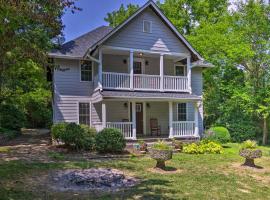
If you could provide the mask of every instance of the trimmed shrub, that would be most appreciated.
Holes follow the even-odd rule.
[[[11,130],[3,128],[0,127],[0,135],[1,135],[5,136],[3,137],[9,140],[12,139],[13,139],[19,135],[19,132],[15,130]]]
[[[230,123],[228,126],[228,130],[230,131],[231,137],[232,142],[237,142],[239,143],[248,140],[254,140],[256,138],[256,134],[258,130],[255,128],[257,127],[251,124],[247,123],[236,122],[238,123]]]
[[[219,154],[223,152],[223,149],[221,145],[212,141],[204,140],[200,141],[202,142],[196,143],[192,143],[183,147],[183,151],[184,153],[193,154],[202,154],[206,153],[211,154]]]
[[[229,131],[224,127],[218,126],[220,127],[213,127],[208,130],[205,135],[205,138],[212,141],[218,142],[223,144],[229,142],[231,138],[230,135]]]
[[[59,124],[54,124],[51,129],[52,135],[53,138],[59,142],[63,142],[66,145],[74,147],[77,149],[92,150],[94,149],[96,130],[94,129],[84,125],[79,125],[75,123],[57,123]]]
[[[126,142],[122,134],[119,129],[109,128],[105,128],[97,134],[95,138],[96,144],[96,150],[101,153],[113,153],[122,152],[124,149],[126,145]]]

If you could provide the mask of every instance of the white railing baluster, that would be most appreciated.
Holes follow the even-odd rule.
[[[172,122],[173,128],[173,136],[176,137],[195,136],[193,135],[195,135],[195,122],[193,121],[174,121]]]
[[[125,138],[128,139],[132,139],[132,122],[107,122],[106,125],[107,128],[115,128],[120,130]]]

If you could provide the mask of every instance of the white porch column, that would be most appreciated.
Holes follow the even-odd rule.
[[[143,134],[146,135],[146,102],[143,102]]]
[[[198,107],[198,102],[195,102],[194,105],[194,116],[195,126],[194,133],[195,137],[199,137],[199,127],[198,114],[199,116]]]
[[[130,89],[133,89],[133,77],[134,73],[133,66],[134,54],[133,50],[130,50],[130,57],[129,62],[130,60],[129,65],[130,79]]]
[[[192,93],[191,80],[191,58],[189,55],[187,58],[187,70],[188,84],[188,89],[190,93]]]
[[[98,74],[98,86],[101,90],[102,86],[102,49],[99,49],[99,59]]]
[[[132,101],[132,134],[133,132],[132,136],[133,135],[132,137],[135,141],[136,137],[136,102]]]
[[[164,55],[162,54],[160,54],[160,91],[161,91],[165,90],[163,88],[164,83],[163,85],[164,77],[163,79],[164,73]]]
[[[172,124],[173,120],[173,103],[171,102],[169,102],[169,138],[173,138],[173,122]]]
[[[106,128],[106,105],[103,101],[102,106],[102,127],[105,128]]]

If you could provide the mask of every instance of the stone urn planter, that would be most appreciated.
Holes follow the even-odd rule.
[[[172,155],[173,151],[171,150],[162,150],[153,148],[152,147],[149,151],[151,158],[155,159],[157,161],[156,166],[157,168],[164,169],[165,167],[165,161],[172,159]]]
[[[243,166],[256,167],[255,162],[254,164],[254,159],[262,157],[262,151],[258,149],[242,149],[239,151],[239,155],[245,158],[245,164],[244,162]]]

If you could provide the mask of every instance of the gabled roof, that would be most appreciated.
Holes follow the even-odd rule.
[[[86,52],[88,51],[89,47],[91,47],[97,42],[114,29],[111,27],[105,26],[101,26],[97,28],[87,33],[86,33],[79,37],[75,39],[63,44],[60,49],[55,49],[50,52],[49,55],[53,57],[62,57],[79,58],[79,59],[83,58]]]
[[[190,51],[192,55],[193,61],[200,60],[204,60],[200,55],[191,45],[179,32],[166,16],[162,12],[155,3],[151,0],[150,0],[140,8],[132,15],[126,20],[118,26],[114,28],[102,26],[73,40],[62,45],[61,50],[54,50],[48,55],[55,57],[61,57],[84,58],[87,54],[92,52],[100,46],[123,27],[147,8],[150,7],[163,21],[179,39]]]

